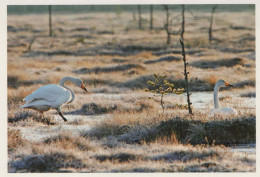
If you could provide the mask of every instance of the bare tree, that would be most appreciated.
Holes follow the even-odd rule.
[[[153,5],[150,5],[150,30],[153,30]]]
[[[186,62],[186,57],[184,41],[185,25],[185,14],[184,16],[185,11],[185,7],[186,6],[182,5],[182,27],[180,43],[182,47],[182,53],[184,65],[184,73],[183,73],[185,78],[186,84],[187,101],[188,104],[189,114],[192,114],[191,104],[192,104],[190,100],[190,96],[191,94],[189,90],[188,76],[189,72],[187,72],[187,68],[188,62]]]
[[[136,21],[136,14],[134,10],[133,15],[133,21]]]
[[[27,49],[27,52],[30,52],[33,44],[35,42],[36,38],[37,37],[33,37]]]
[[[171,30],[172,21],[177,17],[180,15],[178,15],[174,17],[170,20],[170,16],[169,9],[168,5],[163,5],[164,8],[166,13],[166,19],[164,25],[164,29],[166,30],[167,36],[167,45],[169,45],[171,41],[171,35],[176,35],[180,34],[181,29],[178,29],[180,30],[174,32],[174,31]]]
[[[138,20],[139,24],[139,28],[141,31],[142,27],[142,23],[141,10],[141,6],[140,5],[136,6],[138,7],[138,14],[139,22]]]
[[[189,114],[192,114],[192,110],[191,108],[192,102],[191,104],[190,97],[191,93],[189,91],[188,76],[189,72],[187,72],[187,68],[188,62],[186,62],[186,57],[185,48],[184,41],[181,37],[180,41],[182,48],[182,53],[184,65],[184,73],[183,73],[185,77],[186,85],[187,100],[189,112]]]
[[[48,5],[49,17],[49,36],[52,37],[52,14],[51,5]]]
[[[215,9],[217,8],[217,5],[214,5],[212,8],[211,18],[209,30],[209,40],[211,43],[212,39],[212,31],[213,21]]]
[[[170,28],[169,21],[169,10],[168,5],[164,5],[164,8],[166,12],[166,17],[165,28],[167,35],[167,42],[166,42],[168,46],[170,44],[171,38]]]
[[[181,38],[182,39],[184,40],[185,24],[185,5],[182,5],[182,25]]]

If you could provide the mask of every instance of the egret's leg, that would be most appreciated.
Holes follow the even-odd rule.
[[[57,108],[59,109],[55,109],[57,110],[59,114],[66,123],[67,119],[63,116],[63,113],[62,113],[60,108]]]

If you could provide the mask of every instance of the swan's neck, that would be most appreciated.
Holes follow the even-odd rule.
[[[219,84],[217,83],[214,88],[214,105],[215,109],[216,109],[220,108],[220,105],[218,97],[218,92],[220,88]]]
[[[70,91],[71,95],[71,100],[70,98],[69,103],[73,101],[75,98],[75,94],[74,93],[69,87],[65,86],[64,82],[65,83],[67,81],[72,81],[70,82],[74,83],[73,80],[74,82],[74,78],[70,77],[65,77],[63,78],[62,78],[59,84],[63,87]]]

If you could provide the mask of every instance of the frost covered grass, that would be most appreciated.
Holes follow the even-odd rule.
[[[185,93],[180,95],[168,94],[164,96],[164,114],[160,104],[160,96],[145,92],[148,80],[153,80],[154,73],[168,76],[169,82],[178,88],[185,88],[183,69],[180,52],[179,36],[173,36],[171,45],[166,46],[166,36],[161,18],[166,13],[157,11],[154,16],[154,26],[159,27],[152,31],[138,29],[129,12],[122,12],[119,19],[115,13],[73,14],[73,19],[71,15],[59,14],[54,14],[55,26],[54,30],[55,38],[46,37],[48,30],[45,23],[37,18],[47,18],[47,14],[18,16],[14,15],[8,15],[8,160],[8,172],[176,172],[256,172],[256,158],[254,153],[231,152],[229,145],[255,143],[256,134],[255,77],[255,20],[253,13],[245,12],[219,12],[215,14],[216,20],[213,43],[208,43],[207,36],[208,20],[204,20],[209,13],[194,12],[195,16],[187,13],[185,38],[187,46],[187,55],[190,86],[192,92],[193,116],[187,114]],[[76,98],[73,103],[65,105],[62,109],[69,122],[65,123],[57,116],[56,111],[45,112],[42,119],[35,111],[21,109],[22,99],[36,89],[46,84],[58,84],[60,79],[65,76],[69,76],[81,78],[91,94],[86,94],[69,83],[65,83],[76,92]],[[238,117],[227,118],[217,117],[211,118],[208,113],[213,107],[213,87],[218,79],[224,79],[236,88],[221,90],[219,94],[221,106],[238,109]],[[32,37],[36,37],[30,51],[27,50]],[[149,14],[144,12],[143,18],[148,19]],[[172,11],[172,17],[179,14]],[[174,25],[178,26],[179,22],[175,20]],[[149,29],[145,20],[144,27]],[[240,28],[244,26],[250,26],[251,28]]]

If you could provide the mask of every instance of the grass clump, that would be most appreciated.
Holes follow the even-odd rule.
[[[21,130],[10,129],[12,130],[8,129],[8,152],[12,152],[16,151],[19,147],[24,146],[25,142],[25,141],[22,137],[22,135],[20,131]]]
[[[231,119],[219,120],[204,121],[200,120],[194,120],[178,117],[176,117],[171,119],[152,124],[143,123],[137,122],[131,125],[105,124],[104,123],[96,127],[95,129],[85,133],[84,136],[89,137],[102,138],[111,136],[115,137],[118,141],[125,142],[130,144],[132,143],[153,142],[157,140],[173,141],[186,144],[188,143],[193,145],[200,144],[223,144],[228,145],[233,144],[256,143],[256,130],[255,117],[245,118],[244,117]]]
[[[64,168],[74,168],[79,169],[87,167],[85,166],[87,165],[82,162],[82,160],[77,158],[73,155],[72,154],[55,152],[55,153],[50,152],[50,153],[41,154],[35,155],[29,155],[24,157],[20,160],[18,160],[13,162],[12,161],[10,166],[13,168],[16,168],[17,172],[28,172],[59,172],[59,169]]]
[[[94,150],[93,149],[93,148],[90,144],[89,146],[89,141],[86,141],[86,139],[82,137],[78,137],[76,138],[71,135],[67,133],[63,134],[60,134],[54,137],[49,138],[45,139],[43,143],[45,144],[52,145],[56,147],[58,147],[66,150],[71,149],[76,149],[82,151]]]

